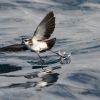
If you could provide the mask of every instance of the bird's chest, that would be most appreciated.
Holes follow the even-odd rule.
[[[31,49],[35,51],[40,52],[47,49],[47,44],[44,42],[39,42],[35,43],[35,44],[31,46]]]

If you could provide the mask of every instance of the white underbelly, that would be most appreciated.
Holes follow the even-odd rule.
[[[32,46],[31,47],[32,50],[39,52],[43,50],[46,50],[47,48],[47,44],[44,42],[37,42],[39,43],[35,44]]]

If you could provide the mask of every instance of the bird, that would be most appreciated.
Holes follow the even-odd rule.
[[[27,48],[33,52],[34,52],[39,56],[41,63],[42,66],[44,62],[43,61],[40,55],[39,54],[48,51],[46,50],[51,50],[54,45],[55,45],[56,40],[55,36],[54,38],[51,38],[51,36],[55,28],[55,17],[53,11],[50,11],[43,19],[37,27],[35,31],[34,32],[33,36],[30,38],[26,38],[21,41],[26,45]]]

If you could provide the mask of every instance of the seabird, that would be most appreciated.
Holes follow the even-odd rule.
[[[53,33],[55,26],[55,19],[53,11],[52,11],[48,13],[40,23],[36,29],[33,36],[31,37],[33,38],[27,38],[22,40],[23,42],[27,47],[27,48],[33,52],[36,52],[39,57],[41,61],[41,65],[43,65],[43,61],[39,54],[40,53],[44,52],[51,49],[54,45],[56,41],[56,38],[50,38],[52,33]]]

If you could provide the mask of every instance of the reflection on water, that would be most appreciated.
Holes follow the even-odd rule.
[[[22,88],[20,87],[25,88],[30,88],[35,86],[36,84],[36,82],[27,82],[25,83],[12,83],[12,84],[8,86],[0,87],[0,89],[15,88]]]
[[[0,87],[1,89],[7,89],[7,88],[21,88],[22,87],[22,88],[31,88],[31,87],[35,87],[35,86],[39,88],[46,87],[47,86],[53,85],[55,82],[57,82],[58,79],[58,76],[59,74],[58,73],[48,73],[42,76],[40,81],[28,81],[24,83],[13,83],[7,86]],[[30,76],[28,75],[23,76],[28,79],[32,79],[35,78],[39,76],[37,74],[42,72],[34,72],[34,76],[33,73],[32,74],[30,74]],[[10,76],[10,77],[21,77],[17,75],[15,76],[15,75],[2,75],[2,76],[9,77]],[[42,85],[43,82],[47,83],[45,85]],[[21,76],[22,77],[22,76]],[[30,78],[31,77],[31,78]]]

